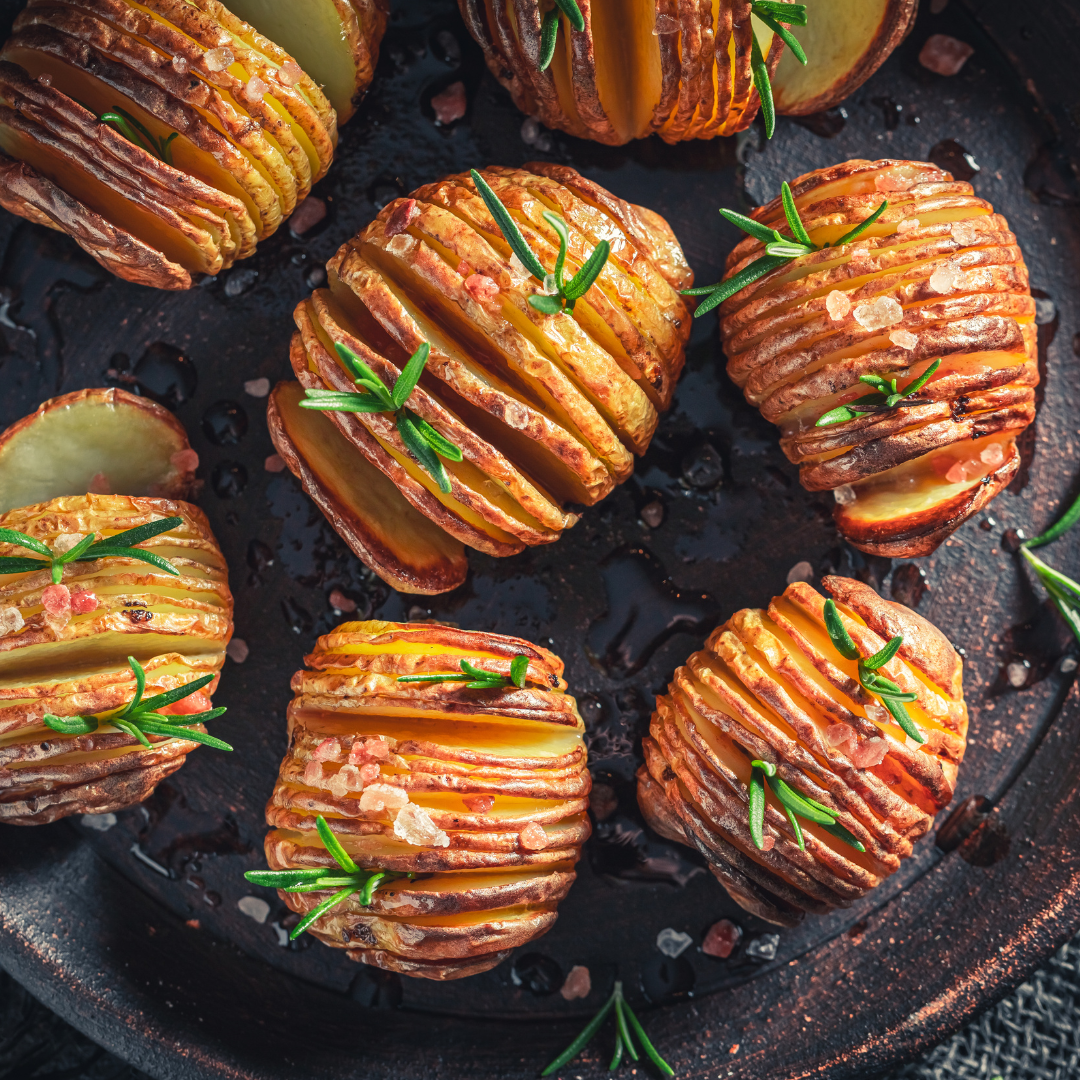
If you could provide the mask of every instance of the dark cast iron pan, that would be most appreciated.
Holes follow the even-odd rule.
[[[228,275],[179,295],[115,281],[64,237],[6,215],[0,219],[0,424],[9,424],[55,394],[112,382],[160,398],[185,422],[202,460],[203,503],[228,558],[247,663],[227,663],[217,699],[230,710],[214,730],[238,748],[230,755],[201,750],[144,805],[127,811],[104,833],[70,822],[0,834],[0,964],[79,1029],[161,1080],[533,1077],[579,1030],[619,976],[657,1045],[683,1078],[861,1076],[917,1055],[1004,994],[1080,926],[1080,701],[1061,660],[1077,647],[1007,550],[1006,530],[1041,531],[1076,493],[1080,369],[1073,351],[1080,320],[1080,224],[1076,218],[1074,77],[1080,46],[1076,6],[1053,4],[1053,20],[1005,0],[954,0],[938,15],[924,9],[909,40],[843,108],[802,123],[782,120],[770,145],[758,134],[668,148],[656,139],[613,150],[553,134],[527,146],[520,115],[487,73],[450,0],[397,0],[374,86],[317,193],[330,210],[324,223],[301,239],[284,229]],[[322,263],[388,200],[452,170],[545,157],[570,163],[620,195],[668,217],[702,283],[716,280],[735,236],[715,210],[766,201],[784,178],[852,157],[929,157],[965,177],[1007,217],[1025,252],[1039,304],[1043,396],[1019,481],[929,558],[906,562],[863,557],[837,540],[827,497],[804,492],[766,425],[725,377],[714,318],[696,324],[685,377],[637,474],[555,545],[501,561],[472,554],[470,580],[456,592],[427,600],[395,594],[361,568],[288,474],[268,474],[264,402],[244,394],[245,380],[285,377],[293,305],[320,281]],[[263,809],[283,750],[289,678],[316,637],[338,621],[327,600],[334,588],[357,600],[359,616],[430,617],[532,637],[560,653],[587,722],[593,776],[619,799],[586,848],[579,876],[551,933],[488,974],[445,985],[377,973],[319,945],[283,946],[285,910],[274,894],[245,885],[243,871],[262,866]],[[632,779],[654,695],[719,618],[782,591],[789,568],[801,561],[861,578],[928,615],[964,650],[973,731],[952,819],[886,884],[852,908],[780,933],[738,910],[691,853],[648,833],[636,812]],[[943,80],[917,65],[918,50],[930,32],[953,33],[977,49],[960,76]],[[469,115],[447,128],[435,125],[430,96],[460,78],[468,88]],[[724,916],[742,926],[743,944],[726,962],[699,951],[705,929]],[[572,964],[590,967],[594,992],[568,1004],[556,991]],[[608,1032],[563,1076],[606,1076]],[[663,927],[691,934],[695,944],[674,961],[655,948]],[[1047,549],[1050,561],[1075,575],[1079,549],[1075,535]],[[237,901],[255,891],[272,906],[263,925],[242,914]],[[1002,675],[1010,661],[1030,664],[1027,686],[1015,690]],[[19,4],[0,4],[4,33]]]

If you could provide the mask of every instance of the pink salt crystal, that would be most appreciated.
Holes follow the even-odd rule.
[[[303,780],[304,784],[310,787],[317,787],[321,786],[323,774],[323,768],[320,762],[314,760],[310,760],[306,763],[303,775]]]
[[[892,343],[906,350],[913,350],[918,343],[918,338],[915,334],[902,329],[891,331],[889,336]]]
[[[979,456],[981,461],[988,466],[996,467],[1004,461],[1005,456],[1003,447],[998,443],[991,443],[982,450]]]
[[[469,263],[465,259],[461,259],[458,264],[456,270],[457,273],[460,277],[465,278],[469,277],[473,271]]]
[[[457,81],[438,94],[432,97],[431,104],[439,124],[448,124],[460,119],[465,115],[467,108],[467,96],[463,82]]]
[[[832,290],[826,297],[825,301],[827,310],[832,321],[839,321],[847,317],[851,310],[852,305],[848,296],[840,290]]]
[[[871,255],[869,248],[865,241],[858,241],[851,245],[849,256],[852,262],[862,262],[868,260]]]
[[[587,997],[591,991],[591,976],[588,968],[581,965],[575,965],[570,970],[560,990],[560,994],[565,1000],[570,1001]]]
[[[339,741],[334,737],[323,739],[312,754],[312,759],[318,761],[326,761],[335,760],[341,756],[341,746]]]
[[[979,238],[979,231],[969,222],[963,221],[953,222],[950,228],[950,233],[953,239],[961,246],[970,246],[976,243]]]
[[[491,278],[482,274],[474,273],[464,280],[464,287],[473,299],[480,303],[488,303],[494,300],[500,293],[499,285]]]
[[[255,379],[244,381],[244,391],[250,396],[257,398],[264,398],[268,396],[270,388],[270,380],[265,377],[261,377]]]
[[[847,723],[836,723],[830,725],[826,730],[825,735],[827,743],[831,746],[842,748],[849,756],[855,751],[857,743],[857,736],[855,730]]]
[[[235,61],[235,57],[233,53],[229,48],[223,46],[206,51],[204,57],[204,61],[208,70],[212,72],[219,72],[224,70]]]
[[[890,297],[881,296],[871,301],[865,301],[857,305],[854,309],[854,318],[864,329],[872,331],[884,329],[903,321],[903,310],[898,302]]]
[[[345,796],[348,791],[361,791],[364,786],[360,771],[355,765],[346,764],[335,774],[331,777],[329,786],[332,794],[340,798]]]
[[[49,616],[60,617],[71,614],[71,593],[67,585],[61,584],[51,584],[42,591],[42,605]]]
[[[941,295],[953,292],[963,284],[964,280],[963,272],[958,268],[947,263],[936,268],[929,279],[929,287]]]
[[[896,231],[898,234],[902,235],[919,228],[919,218],[909,218],[903,220],[898,223]]]
[[[233,637],[225,648],[226,654],[234,663],[240,664],[244,663],[250,654],[250,650],[245,640],[237,637]]]
[[[51,87],[52,83],[52,76],[47,73],[43,73],[36,77],[39,84],[45,87]]]
[[[361,811],[379,812],[385,809],[391,810],[400,809],[409,803],[408,794],[401,789],[387,783],[375,783],[365,788],[359,803]]]
[[[916,179],[902,177],[889,174],[878,174],[875,178],[875,189],[880,192],[904,192],[910,190],[916,183]]]
[[[100,601],[94,592],[78,587],[71,592],[71,609],[73,614],[87,614],[97,609]]]
[[[368,738],[360,740],[355,740],[350,751],[349,760],[354,763],[373,762],[389,760],[390,752],[390,746],[384,741],[377,738]]]
[[[550,841],[542,826],[535,822],[531,822],[524,827],[519,835],[521,846],[527,850],[541,850],[547,847]]]
[[[18,608],[10,606],[0,608],[0,636],[5,636],[17,632],[23,628],[25,622]]]
[[[405,232],[420,213],[415,199],[412,198],[398,201],[386,221],[384,228],[384,232],[387,237],[393,237]]]
[[[275,453],[268,456],[264,462],[264,468],[267,472],[276,473],[280,473],[286,468],[286,464],[283,458],[278,454]]]
[[[295,236],[302,236],[325,219],[327,212],[327,206],[323,199],[313,196],[308,196],[298,207],[289,219],[289,228]]]
[[[852,755],[853,764],[858,768],[869,768],[879,765],[888,754],[888,742],[882,737],[873,737],[861,743],[856,749]]]
[[[187,74],[190,69],[190,64],[187,58],[180,55],[174,55],[171,61],[172,68],[178,73],[182,75]]]
[[[268,84],[257,75],[253,75],[248,80],[243,90],[243,95],[246,101],[251,104],[256,104],[262,101],[265,94],[270,89]]]
[[[973,47],[962,41],[945,34],[933,34],[927,40],[920,51],[918,58],[920,64],[929,70],[943,76],[953,76],[959,72],[974,51]]]
[[[93,494],[112,494],[112,486],[110,480],[104,473],[99,471],[95,473],[90,482],[88,489],[88,493]]]
[[[286,86],[291,87],[295,86],[303,76],[303,70],[294,60],[288,59],[277,72],[277,78],[279,82]]]
[[[359,771],[360,778],[364,784],[372,783],[379,778],[381,771],[377,764],[369,762],[360,766]]]
[[[742,931],[736,924],[726,919],[722,919],[712,925],[707,932],[702,945],[702,952],[710,956],[726,959],[730,956],[741,940]]]
[[[199,455],[192,449],[188,448],[176,452],[170,456],[170,462],[179,472],[187,472],[194,471],[198,468],[199,462]]]
[[[762,850],[767,851],[771,851],[775,845],[775,839],[772,835],[763,837]]]
[[[340,612],[347,613],[351,613],[356,611],[357,605],[356,601],[348,597],[339,589],[334,588],[329,596],[329,602],[331,607]]]
[[[954,484],[965,483],[968,478],[968,462],[964,461],[956,461],[945,474],[945,478],[949,483]]]
[[[476,814],[486,814],[493,808],[495,800],[493,796],[489,795],[464,796],[463,801],[467,809]]]
[[[450,842],[447,834],[436,826],[428,813],[422,807],[410,802],[399,811],[394,822],[394,834],[406,842],[415,846],[448,847]]]

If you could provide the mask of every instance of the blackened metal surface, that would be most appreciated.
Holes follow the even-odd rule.
[[[398,0],[372,94],[344,131],[338,160],[315,192],[329,212],[303,239],[283,229],[250,260],[187,294],[162,294],[111,279],[64,237],[6,216],[0,227],[0,424],[21,417],[49,395],[106,383],[138,388],[175,408],[201,457],[205,507],[229,560],[246,663],[228,662],[216,700],[230,709],[214,730],[238,748],[232,756],[200,751],[147,802],[101,833],[73,823],[4,832],[0,846],[0,963],[76,1025],[158,1078],[530,1077],[570,1039],[616,977],[623,978],[659,1046],[682,1076],[854,1076],[917,1053],[1014,985],[1080,924],[1077,775],[1080,703],[1060,660],[1071,639],[1018,632],[1039,619],[1039,598],[1003,541],[1005,530],[1041,531],[1074,492],[1080,382],[1072,350],[1078,319],[1080,227],[1057,181],[1065,155],[1052,110],[1041,112],[983,29],[1005,31],[1010,6],[981,3],[976,24],[955,1],[938,17],[925,10],[911,37],[864,88],[824,119],[781,123],[767,146],[756,128],[737,139],[670,147],[654,140],[615,150],[532,130],[487,73],[450,0]],[[668,217],[702,283],[716,280],[736,234],[715,211],[771,199],[782,179],[850,157],[932,157],[959,158],[1020,238],[1038,291],[1045,389],[1023,482],[916,567],[860,555],[837,541],[827,498],[803,492],[768,426],[724,376],[714,318],[695,326],[685,376],[638,473],[555,545],[501,561],[475,555],[467,584],[442,598],[393,594],[354,559],[287,473],[268,473],[264,401],[245,392],[245,381],[286,377],[292,306],[320,281],[322,263],[387,200],[452,170],[546,158],[568,162],[619,194]],[[284,946],[286,908],[241,876],[261,864],[262,810],[283,751],[288,680],[317,635],[340,621],[328,598],[336,588],[358,604],[355,617],[430,617],[532,637],[560,653],[588,724],[592,772],[604,791],[602,816],[556,926],[520,963],[447,986],[377,974],[309,941]],[[653,698],[718,617],[768,600],[801,562],[855,576],[914,603],[964,650],[973,735],[956,799],[980,794],[995,808],[993,858],[946,855],[925,840],[898,875],[852,909],[779,934],[732,904],[693,854],[647,832],[635,807],[632,779]],[[977,51],[961,74],[947,81],[918,67],[918,49],[932,31],[964,37]],[[466,85],[470,111],[460,123],[437,127],[427,101],[457,78]],[[744,928],[743,945],[725,962],[700,953],[705,930],[723,916]],[[547,989],[575,963],[591,968],[593,995],[570,1004]],[[655,948],[664,927],[691,934],[694,945],[673,961]],[[1046,557],[1067,570],[1078,565],[1076,537],[1057,541]],[[265,924],[248,919],[236,904],[253,891],[272,905]],[[566,1075],[604,1076],[604,1040]],[[1035,674],[1018,690],[1000,673],[1025,660]],[[1078,54],[1064,27],[1059,62]]]

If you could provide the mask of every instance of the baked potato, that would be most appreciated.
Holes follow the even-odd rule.
[[[225,561],[200,509],[166,495],[193,490],[195,460],[182,428],[164,408],[120,390],[88,390],[49,401],[0,436],[0,823],[41,824],[75,813],[106,813],[142,800],[202,741],[217,745],[201,721],[214,716],[210,702],[232,630],[232,603]],[[156,695],[180,690],[193,683],[191,690],[162,703],[140,734],[124,718]],[[161,724],[183,726],[184,736],[161,734]],[[142,532],[118,539],[110,552],[108,540],[137,528]],[[76,550],[90,533],[98,540],[88,549]]]
[[[513,949],[545,933],[555,921],[557,905],[572,884],[581,847],[591,831],[586,811],[590,788],[582,721],[562,677],[563,663],[549,651],[517,638],[430,623],[346,622],[321,639],[291,683],[295,696],[288,711],[289,746],[267,809],[266,857],[272,872],[249,872],[249,881],[273,883],[283,871],[339,870],[333,851],[338,842],[361,876],[385,872],[368,898],[354,892],[325,907],[334,890],[280,891],[281,900],[306,919],[299,925],[354,960],[417,977],[451,980],[495,967]]]
[[[616,145],[655,133],[668,142],[733,134],[750,126],[761,104],[752,73],[752,40],[755,35],[779,112],[806,113],[828,108],[863,84],[896,46],[913,23],[917,0],[813,0],[807,7],[807,25],[789,29],[804,47],[808,63],[803,67],[747,0],[577,0],[582,26],[577,30],[564,2],[556,8],[553,0],[458,0],[467,27],[483,49],[488,66],[521,110],[549,126],[576,136]],[[544,19],[558,18],[553,56],[546,65]]]
[[[848,578],[825,577],[829,601],[806,583],[792,584],[764,610],[744,608],[711,634],[705,646],[676,671],[667,693],[659,697],[644,744],[646,764],[638,771],[638,801],[650,825],[661,834],[699,849],[731,896],[748,911],[779,925],[797,925],[806,912],[821,913],[850,904],[894,872],[951,797],[966,744],[967,712],[963,697],[961,659],[941,631],[911,610],[880,598],[870,587]]]
[[[679,291],[693,281],[680,248],[665,221],[644,208],[628,205],[566,166],[536,163],[517,169],[490,168],[481,174],[547,272],[555,269],[561,247],[552,209],[564,220],[567,271],[577,272],[606,244],[611,252],[590,289],[570,307],[545,314],[534,303],[549,301],[545,284],[524,269],[470,176],[452,176],[390,203],[362,233],[342,246],[328,265],[328,284],[297,305],[290,360],[310,408],[318,395],[336,391],[344,410],[326,412],[354,452],[358,477],[376,469],[389,478],[378,498],[365,497],[355,484],[348,514],[327,511],[331,521],[361,559],[398,590],[437,593],[460,584],[466,571],[459,544],[500,556],[553,541],[579,517],[567,504],[593,505],[632,473],[634,453],[644,453],[681,370],[690,326],[689,307]],[[387,388],[395,384],[417,350],[427,350],[426,365],[407,402],[410,413],[459,450],[460,460],[446,460],[442,486],[411,449],[389,412],[349,412],[343,407],[359,400],[356,364]],[[290,431],[289,411],[299,395],[280,387],[271,403],[270,431],[282,456],[311,492],[336,490],[339,502],[345,480],[330,451],[314,454],[316,429]],[[420,515],[431,521],[413,536],[400,525]],[[451,540],[438,542],[432,528]]]
[[[215,274],[246,257],[291,214],[330,165],[336,143],[338,118],[315,78],[324,79],[347,109],[369,80],[385,20],[384,0],[310,0],[312,20],[290,19],[283,0],[246,0],[246,13],[287,34],[319,67],[314,79],[278,44],[215,0],[71,0],[30,0],[0,54],[0,203],[13,212],[69,234],[100,263],[127,280],[172,289],[190,288],[194,275]]]
[[[799,177],[790,188],[797,211],[816,250],[790,259],[736,291],[719,308],[727,371],[751,403],[781,429],[781,445],[809,491],[834,491],[836,523],[842,535],[864,552],[897,557],[924,556],[1008,484],[1020,464],[1015,439],[1034,417],[1038,372],[1034,305],[1022,254],[1005,220],[967,184],[928,162],[853,160]],[[725,279],[732,279],[765,254],[763,240],[748,235],[728,257]],[[786,229],[781,198],[755,210],[751,217],[771,229]],[[886,203],[887,207],[857,241],[829,247]],[[868,384],[898,392],[867,395]]]

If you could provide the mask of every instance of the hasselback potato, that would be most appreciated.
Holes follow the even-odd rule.
[[[319,915],[306,929],[355,960],[419,977],[450,980],[492,968],[512,949],[542,935],[556,920],[556,906],[575,878],[574,867],[590,828],[586,812],[590,787],[581,719],[562,679],[563,663],[548,651],[513,637],[420,623],[352,622],[323,637],[291,684],[296,695],[289,708],[289,747],[267,810],[266,856],[273,871],[339,868],[316,828],[320,816],[362,873],[385,872],[365,905],[362,895],[347,895]],[[333,895],[333,890],[280,893],[292,910],[309,914]],[[474,688],[459,680],[468,665],[493,686]],[[434,676],[436,681],[398,682],[400,677]],[[248,878],[257,882],[268,875],[252,871]]]
[[[734,614],[675,675],[667,694],[660,696],[644,743],[646,763],[639,771],[638,801],[651,825],[665,836],[696,847],[708,859],[714,875],[744,908],[771,922],[794,926],[806,912],[820,913],[850,904],[895,871],[952,796],[968,730],[960,658],[940,630],[904,606],[881,599],[870,587],[848,578],[824,578],[830,601],[805,583],[792,584],[764,610],[745,609]]]
[[[361,234],[344,244],[328,264],[328,285],[297,305],[290,357],[308,406],[331,389],[347,405],[371,399],[356,377],[358,361],[387,389],[400,380],[411,354],[429,349],[423,373],[408,400],[408,411],[458,448],[462,461],[446,460],[444,486],[405,442],[400,423],[387,412],[328,411],[325,417],[301,417],[301,390],[283,383],[273,393],[268,417],[276,447],[356,553],[398,590],[432,593],[460,585],[466,570],[461,544],[501,557],[553,541],[579,517],[567,504],[593,505],[632,473],[634,453],[644,453],[681,370],[691,321],[681,290],[693,279],[667,222],[649,210],[623,202],[568,167],[536,162],[520,169],[490,168],[482,174],[549,275],[557,268],[560,238],[544,213],[564,219],[567,236],[566,273],[576,273],[608,244],[611,252],[593,285],[570,307],[547,314],[535,305],[556,300],[516,257],[470,176],[452,176],[390,203]]]
[[[869,78],[913,24],[917,0],[819,0],[807,6],[807,25],[790,27],[808,57],[803,67],[759,14],[773,14],[784,24],[783,9],[765,4],[756,10],[750,0],[578,0],[575,5],[553,0],[458,0],[466,25],[483,49],[491,73],[509,90],[517,106],[549,127],[608,144],[619,144],[655,133],[668,142],[735,134],[751,125],[761,103],[752,72],[752,39],[756,35],[762,65],[768,70],[777,111],[793,114],[814,113],[836,104]],[[544,23],[556,18],[558,28],[553,55],[545,66]],[[580,30],[567,9],[579,11]]]
[[[1034,389],[1038,381],[1035,311],[1022,254],[1006,221],[967,184],[934,165],[919,162],[854,160],[802,176],[790,185],[798,213],[817,250],[786,262],[739,290],[719,307],[728,374],[744,391],[746,399],[781,429],[781,444],[807,490],[834,492],[838,530],[857,548],[885,556],[924,556],[1007,485],[1020,466],[1016,438],[1035,416]],[[728,257],[726,278],[742,272],[764,254],[763,240],[747,236]],[[788,234],[780,198],[752,212],[754,220]],[[822,246],[836,241],[887,201],[887,208],[857,241],[833,248]],[[883,380],[906,398],[879,393]]]
[[[385,21],[384,0],[309,0],[309,21],[290,18],[285,0],[245,0],[241,4],[252,26],[215,0],[79,0],[73,3],[30,0],[0,54],[0,203],[13,212],[71,235],[85,250],[119,277],[163,288],[188,288],[198,274],[215,274],[253,253],[257,242],[275,231],[327,170],[336,144],[338,116],[319,84],[323,81],[345,107],[368,80]],[[310,74],[259,29],[261,23],[294,41],[315,66]]]
[[[232,603],[225,562],[202,512],[184,501],[136,494],[56,495],[80,479],[110,490],[191,490],[193,454],[179,425],[164,409],[122,391],[94,389],[53,400],[0,435],[0,623],[0,823],[33,825],[73,814],[111,812],[146,798],[163,778],[176,771],[200,741],[214,743],[204,725],[232,629]],[[202,684],[146,713],[154,695],[178,690],[202,679]],[[152,534],[117,540],[117,554],[109,553],[108,541],[134,528]],[[95,542],[77,562],[77,545],[92,532]],[[12,507],[11,498],[38,496],[34,505]],[[169,735],[161,732],[185,723],[198,725]],[[72,560],[51,567],[54,558],[70,553]],[[139,671],[145,673],[145,689],[138,689]]]

